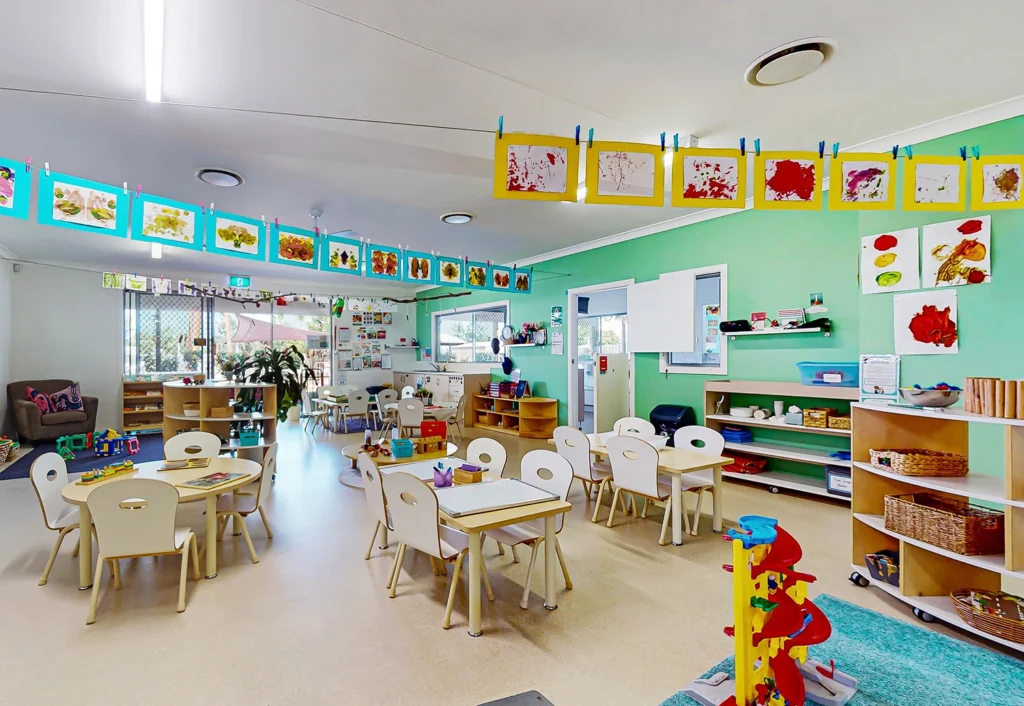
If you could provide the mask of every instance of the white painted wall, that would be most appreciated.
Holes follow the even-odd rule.
[[[6,386],[11,380],[11,349],[12,321],[11,286],[12,264],[8,262],[0,261],[0,423],[3,433],[10,433],[5,423],[7,405]]]

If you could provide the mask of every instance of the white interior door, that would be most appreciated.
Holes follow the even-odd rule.
[[[611,431],[618,419],[629,416],[629,358],[627,354],[606,355],[607,361],[607,369],[603,374],[600,370],[600,357],[595,364],[595,384],[594,429],[596,433]]]

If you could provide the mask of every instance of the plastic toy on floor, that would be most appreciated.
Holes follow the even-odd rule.
[[[721,673],[691,682],[683,692],[705,706],[802,706],[809,701],[826,706],[844,706],[857,690],[857,679],[835,669],[834,660],[828,666],[807,657],[808,646],[821,644],[830,637],[832,629],[827,617],[807,596],[806,585],[816,580],[814,576],[796,571],[795,566],[802,556],[802,549],[795,539],[771,518],[750,515],[739,518],[740,529],[731,529],[725,539],[733,544],[733,563],[722,568],[733,574],[734,596],[734,625],[724,631],[735,640],[735,681]]]
[[[59,437],[56,441],[56,451],[65,460],[74,460],[75,456],[74,452],[89,449],[93,447],[93,434],[90,432],[85,434],[67,435]]]
[[[130,436],[125,439],[125,447],[129,455],[134,455],[139,453],[139,439],[135,436]]]
[[[113,429],[108,429],[94,436],[93,441],[95,448],[95,455],[98,457],[108,457],[121,455],[124,451],[124,446],[125,438],[120,433]]]

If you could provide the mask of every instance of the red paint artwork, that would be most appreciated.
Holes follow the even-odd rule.
[[[530,192],[561,193],[566,190],[567,178],[567,154],[565,148],[512,144],[507,149],[506,190],[512,192]]]
[[[736,200],[738,187],[738,167],[736,158],[709,158],[687,157],[684,166],[684,190],[683,197],[689,199]]]
[[[935,305],[924,305],[921,311],[912,317],[909,327],[914,340],[947,348],[954,346],[958,340],[957,323],[951,318],[951,307],[946,307],[940,310]]]
[[[898,240],[893,234],[883,234],[876,238],[873,245],[876,250],[883,252],[892,249],[898,245]]]
[[[807,202],[811,201],[814,195],[816,179],[814,160],[799,160],[787,159],[775,160],[767,159],[765,163],[765,184],[766,188],[765,199],[769,201],[800,201]]]

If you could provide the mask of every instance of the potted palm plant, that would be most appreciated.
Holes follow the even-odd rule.
[[[244,359],[240,364],[237,373],[240,381],[254,383],[270,383],[277,386],[277,417],[280,422],[286,419],[297,421],[299,416],[302,391],[309,380],[313,378],[314,372],[306,363],[304,357],[295,345],[283,349],[265,348]]]
[[[239,353],[222,353],[218,355],[218,365],[221,371],[224,375],[227,381],[233,381],[236,373],[241,374],[240,366],[244,359],[243,355]]]

